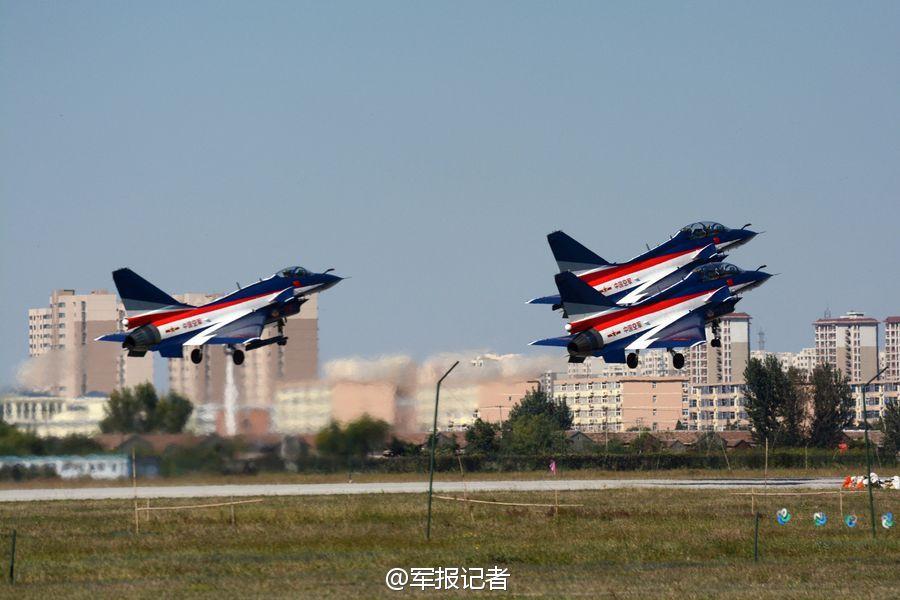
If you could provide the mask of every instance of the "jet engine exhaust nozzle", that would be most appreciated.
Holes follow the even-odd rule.
[[[137,348],[147,348],[153,345],[158,344],[161,340],[161,336],[157,327],[151,324],[140,326],[128,335],[123,343],[123,348],[130,350]]]
[[[575,356],[581,356],[590,354],[603,348],[604,344],[602,336],[598,331],[591,329],[577,334],[567,345],[568,354]]]

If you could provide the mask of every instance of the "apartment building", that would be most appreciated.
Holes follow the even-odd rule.
[[[882,380],[896,382],[900,381],[900,316],[892,316],[886,318],[884,322],[885,343],[884,356],[884,362],[883,366],[887,367],[887,371],[883,374]]]
[[[816,365],[830,364],[840,370],[853,382],[864,382],[875,376],[878,370],[878,321],[859,312],[852,311],[838,318],[825,317],[814,322],[816,359]]]
[[[574,428],[585,432],[608,431],[625,431],[631,428],[645,428],[653,430],[673,430],[684,415],[683,407],[685,402],[687,379],[677,377],[647,377],[637,376],[623,377],[561,376],[553,380],[553,400],[566,402],[572,411]]]
[[[716,348],[708,342],[714,338],[711,324],[707,324],[706,331],[707,343],[691,347],[685,353],[686,362],[684,369],[686,375],[692,385],[699,385],[743,382],[743,374],[750,357],[750,315],[743,313],[733,313],[719,318],[719,338],[722,344]]]
[[[121,320],[125,317],[124,307],[118,302],[116,295],[100,289],[86,294],[78,294],[72,289],[60,289],[53,292],[48,306],[28,309],[28,334],[30,362],[27,366],[24,384],[31,389],[44,392],[52,396],[71,397],[83,396],[93,391],[108,394],[117,388],[128,387],[153,379],[153,357],[128,357],[117,344],[93,341],[99,335],[121,330]]]
[[[886,404],[900,402],[900,382],[894,381],[881,380],[873,382],[866,390],[865,399],[865,409],[863,405],[863,390],[865,382],[851,384],[851,389],[854,400],[854,418],[858,424],[862,423],[864,418],[868,418],[870,422],[882,418]]]
[[[742,428],[749,427],[748,416],[744,407],[744,384],[720,383],[690,386],[687,395],[685,406],[685,424],[689,430],[715,430],[719,431],[735,427]]]

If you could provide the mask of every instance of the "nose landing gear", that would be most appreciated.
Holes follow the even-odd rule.
[[[722,343],[720,337],[720,322],[717,318],[711,322],[711,331],[713,335],[713,339],[709,342],[711,347],[717,348],[721,347]]]

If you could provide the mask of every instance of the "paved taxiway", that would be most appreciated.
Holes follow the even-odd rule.
[[[426,481],[408,482],[366,483],[282,484],[196,485],[154,486],[139,486],[136,490],[137,498],[195,498],[367,494],[425,493],[428,486]],[[593,480],[547,479],[545,480],[474,481],[435,482],[434,489],[439,493],[525,491],[572,491],[638,488],[698,489],[722,489],[737,490],[764,487],[762,479],[601,479]],[[44,501],[53,500],[98,500],[135,498],[135,490],[130,486],[116,487],[88,487],[0,490],[0,502]],[[768,480],[768,488],[839,489],[842,480],[837,478],[782,478]]]

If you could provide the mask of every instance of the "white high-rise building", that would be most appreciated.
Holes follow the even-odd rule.
[[[685,370],[691,384],[695,385],[743,382],[743,374],[750,357],[750,315],[743,313],[733,313],[720,318],[719,338],[722,342],[719,347],[712,346],[710,342],[713,338],[712,325],[707,325],[707,342],[688,349],[685,354],[686,359]]]
[[[894,382],[900,381],[900,316],[893,316],[885,319],[884,326],[885,332],[884,366],[888,368],[881,379]]]
[[[852,311],[841,317],[835,318],[828,317],[814,321],[815,337],[816,365],[830,364],[840,370],[853,382],[866,382],[878,372],[878,320],[866,316],[862,313]]]

